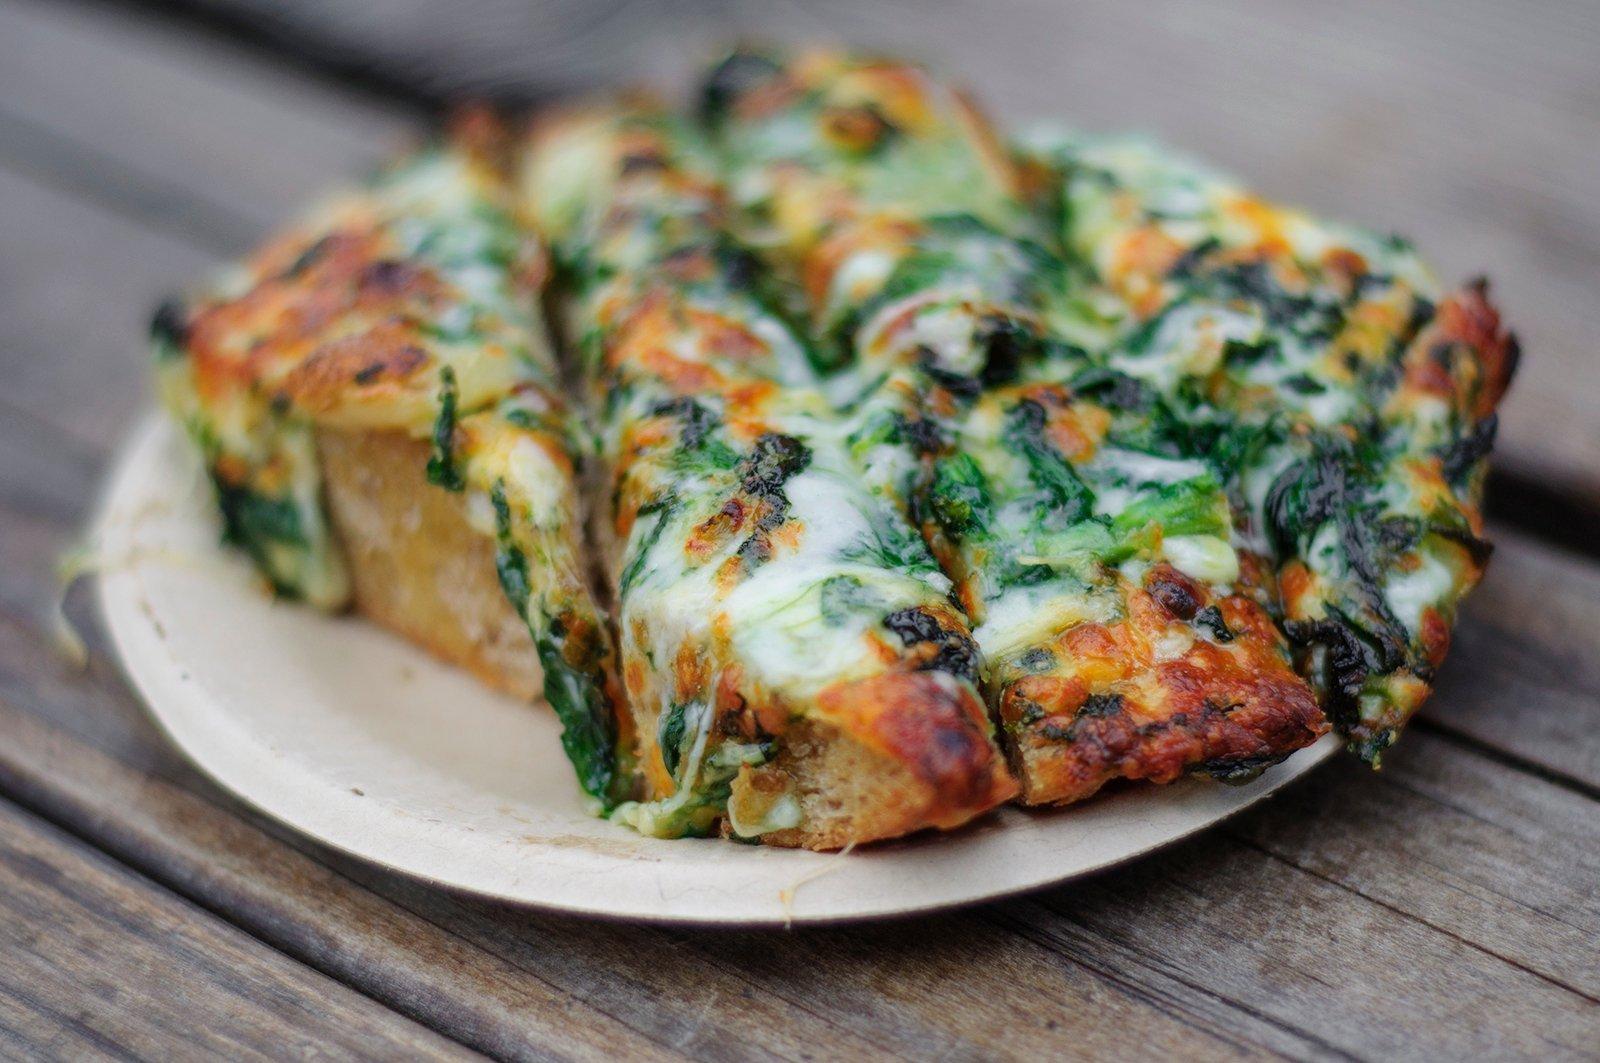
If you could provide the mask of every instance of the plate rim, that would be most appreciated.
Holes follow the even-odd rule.
[[[1337,752],[1337,737],[1329,733],[1276,767],[1259,791],[1237,805],[1164,836],[1057,874],[1051,871],[959,896],[908,903],[876,900],[841,911],[796,911],[788,904],[780,914],[729,918],[704,910],[623,910],[605,902],[587,903],[578,897],[540,898],[454,880],[373,853],[308,825],[216,767],[208,752],[196,748],[161,705],[170,695],[157,676],[158,667],[140,660],[138,623],[160,625],[142,596],[141,563],[95,571],[95,599],[100,622],[110,638],[119,673],[163,735],[197,771],[224,792],[273,823],[340,855],[435,888],[534,911],[620,922],[736,929],[836,925],[913,917],[1008,898],[1085,878],[1121,866],[1218,826],[1309,775]],[[130,547],[131,540],[115,519],[127,499],[150,499],[160,448],[179,432],[167,415],[151,410],[142,415],[118,443],[88,524],[89,538],[102,556],[113,556],[119,533]],[[1016,811],[1028,817],[1071,816],[1072,809],[1018,809],[1008,806],[1000,812]],[[826,868],[798,874],[792,892],[814,875],[826,874]],[[938,844],[943,835],[913,838],[910,844]],[[973,829],[971,825],[948,834],[952,841]],[[892,841],[867,851],[884,852],[897,843]],[[824,854],[829,860],[850,859],[846,854]]]

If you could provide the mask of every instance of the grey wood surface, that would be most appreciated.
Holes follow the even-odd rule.
[[[0,1051],[39,1051],[77,1059],[177,1055],[268,1061],[288,1054],[345,1057],[380,1055],[446,1059],[472,1056],[465,1049],[278,952],[135,874],[94,849],[6,803],[0,801],[0,957]]]
[[[0,702],[0,996],[0,1053],[76,1055],[88,1031],[132,1055],[194,1055],[221,1041],[379,1057],[468,1048],[503,1057],[916,1058],[1195,1056],[1595,1058],[1600,1034],[1600,668],[1592,633],[1600,616],[1600,564],[1500,526],[1501,552],[1469,608],[1437,698],[1380,775],[1338,762],[1227,825],[1139,863],[1077,884],[963,912],[889,924],[783,933],[677,931],[550,917],[437,891],[334,854],[246,810],[180,759],[122,683],[80,590],[68,602],[90,639],[91,664],[80,672],[53,652],[46,614],[57,590],[52,561],[74,538],[121,432],[147,403],[142,326],[154,299],[241,247],[322,185],[357,172],[418,127],[417,108],[332,82],[189,26],[113,7],[0,2],[0,374]],[[37,987],[55,1010],[22,1009],[7,995],[18,982]],[[120,996],[94,996],[73,973],[88,967]]]

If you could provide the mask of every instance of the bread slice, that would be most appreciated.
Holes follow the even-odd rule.
[[[649,633],[634,660],[615,654],[610,623],[591,586],[578,480],[590,472],[535,302],[544,264],[513,211],[499,172],[460,144],[424,152],[365,189],[335,200],[192,300],[163,307],[152,327],[164,397],[202,449],[232,541],[249,552],[276,592],[330,610],[351,608],[499,689],[556,713],[579,786],[619,820],[698,834],[717,830],[731,801],[742,837],[824,849],[963,822],[1015,794],[973,679],[970,636],[934,581],[907,587],[888,561],[880,596],[844,593],[827,618],[817,612],[816,669],[800,672],[755,653],[767,671],[739,668],[729,632],[702,632],[696,616],[694,645],[666,643],[697,603],[668,594],[637,614]],[[682,510],[709,529],[666,542],[656,561],[673,569],[675,552],[720,532],[718,564],[695,569],[708,580],[794,554],[804,531],[782,491],[813,461],[836,471],[801,486],[850,505],[842,516],[862,523],[851,543],[825,536],[840,507],[811,500],[807,509],[828,562],[853,574],[864,566],[842,553],[880,528],[859,488],[832,486],[847,462],[840,453],[825,461],[777,426],[756,434],[719,427],[721,475],[684,473],[707,510]],[[706,339],[744,358],[740,323],[696,319]],[[738,614],[738,632],[764,632],[780,601],[765,593]],[[622,685],[646,663],[661,688],[636,690],[630,718]],[[673,771],[659,752],[656,714],[666,708]],[[647,753],[665,778],[659,787],[634,772]],[[818,586],[819,574],[792,564],[789,581]],[[655,450],[672,467],[676,435]],[[850,644],[837,662],[835,627]],[[683,743],[692,706],[695,742]],[[662,381],[669,407],[680,390]]]
[[[353,608],[517,697],[547,703],[562,723],[562,744],[583,790],[607,808],[633,793],[608,623],[588,584],[575,479],[579,464],[558,365],[546,339],[537,297],[547,271],[543,252],[519,223],[498,152],[499,128],[469,122],[448,140],[401,160],[371,182],[330,199],[204,289],[160,307],[151,326],[162,397],[198,445],[214,484],[228,539],[248,553],[275,592],[327,610]]]
[[[725,226],[722,195],[690,129],[645,100],[544,117],[530,140],[523,177],[527,204],[557,258],[574,266],[554,292],[569,348],[580,350],[597,410],[607,482],[596,492],[609,522],[607,558],[623,673],[646,800],[619,808],[618,818],[647,834],[670,837],[715,831],[771,845],[831,849],[966,823],[1017,793],[977,687],[973,639],[893,493],[868,486],[836,410],[819,389],[787,324],[758,296],[762,283]]]
[[[485,683],[522,700],[541,701],[542,679],[533,642],[524,621],[514,612],[497,580],[494,539],[472,526],[467,517],[467,496],[428,483],[425,473],[429,452],[427,444],[400,431],[320,429],[316,432],[316,446],[327,510],[351,578],[353,607],[363,615],[418,644],[444,661],[466,668]]]

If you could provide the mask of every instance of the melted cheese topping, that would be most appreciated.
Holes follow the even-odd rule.
[[[435,441],[431,479],[466,494],[472,523],[497,540],[502,585],[529,625],[584,788],[609,803],[631,788],[627,732],[636,731],[645,800],[622,804],[616,818],[652,834],[807,830],[799,796],[772,770],[795,723],[830,728],[910,773],[933,794],[922,822],[943,826],[1006,798],[1013,787],[990,743],[976,685],[982,679],[1033,802],[1078,800],[1114,777],[1168,779],[1189,770],[1239,778],[1313,740],[1326,725],[1290,651],[1351,743],[1373,759],[1425,696],[1459,599],[1480,575],[1482,463],[1516,355],[1481,287],[1445,296],[1409,247],[1262,201],[1223,177],[1138,141],[1049,136],[1017,160],[959,93],[894,60],[823,51],[730,59],[707,79],[704,130],[647,105],[596,108],[542,124],[524,158],[522,208],[553,241],[569,328],[596,418],[595,440],[567,410],[536,300],[544,260],[480,150],[426,152],[359,192],[333,199],[188,306],[157,315],[156,342],[165,398],[204,450],[230,530],[278,589],[336,608],[349,583],[321,506],[314,433],[319,426],[400,430]],[[620,664],[585,580],[575,466],[593,448],[606,466]],[[634,713],[617,721],[618,676]]]
[[[1101,292],[1073,303],[1079,318],[1071,332],[1112,365],[1172,400],[1184,419],[1218,441],[1211,459],[1245,505],[1235,516],[1234,543],[1280,567],[1287,628],[1302,647],[1330,711],[1362,754],[1373,759],[1420,702],[1449,635],[1444,619],[1479,576],[1484,549],[1478,537],[1484,425],[1508,382],[1516,356],[1480,286],[1445,296],[1410,247],[1260,200],[1221,176],[1139,141],[1054,136],[1042,150],[1061,175],[1066,206],[1063,241]]]
[[[823,707],[857,703],[850,691],[923,668],[950,670],[960,677],[948,692],[902,705],[905,712],[930,719],[961,705],[963,760],[980,785],[945,783],[943,801],[993,803],[1011,787],[987,736],[976,688],[976,652],[965,626],[946,600],[949,584],[895,504],[890,481],[862,474],[848,421],[825,399],[805,348],[763,293],[760,272],[727,231],[716,170],[691,130],[656,111],[579,112],[540,131],[525,175],[534,214],[545,220],[558,256],[572,267],[571,330],[587,339],[591,388],[603,408],[602,435],[612,478],[617,555],[613,561],[623,664],[653,800],[623,807],[617,817],[648,834],[704,833],[724,819],[736,831],[787,830],[801,825],[793,797],[756,801],[748,787],[750,771],[781,755],[785,734],[797,720],[823,721],[919,773],[938,760],[910,734],[885,748],[875,720],[882,704],[845,711]],[[605,175],[579,196],[560,181],[568,151],[596,163]]]
[[[580,506],[575,487],[569,424],[537,301],[543,266],[542,251],[513,216],[503,180],[468,146],[426,151],[382,175],[370,187],[332,199],[183,308],[164,309],[155,326],[163,395],[203,450],[232,537],[247,548],[276,589],[328,609],[346,604],[350,584],[323,507],[314,432],[322,427],[398,430],[435,442],[428,477],[444,488],[469,491],[468,518],[499,545],[501,583],[533,635],[545,676],[545,694],[566,725],[565,742],[588,793],[610,801],[619,782],[610,640],[583,574]]]

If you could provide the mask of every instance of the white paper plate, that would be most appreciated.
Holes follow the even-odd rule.
[[[550,909],[628,918],[703,923],[782,924],[901,914],[990,898],[1083,875],[1180,839],[1250,805],[1326,759],[1336,744],[1327,738],[1248,785],[1234,788],[1198,780],[1120,791],[1063,811],[1029,812],[1008,808],[964,830],[832,856],[706,840],[651,840],[584,813],[551,713],[492,693],[468,677],[357,618],[332,618],[266,596],[246,562],[221,548],[208,491],[188,447],[166,421],[154,418],[137,431],[117,467],[99,523],[101,607],[127,673],[167,732],[202,769],[245,801],[327,845],[406,874],[493,898]]]

